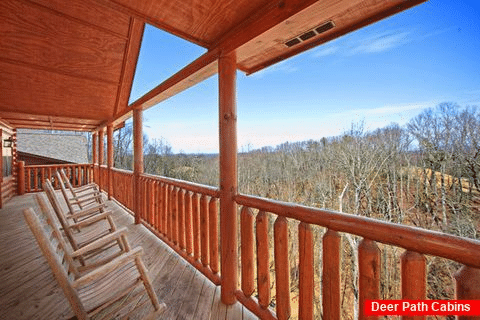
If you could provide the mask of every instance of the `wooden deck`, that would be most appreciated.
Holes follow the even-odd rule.
[[[22,211],[28,207],[35,207],[35,202],[32,194],[12,198],[0,211],[0,319],[69,319],[74,316],[63,292],[56,282],[45,259],[42,255],[32,234],[25,223]],[[167,246],[153,235],[143,226],[134,224],[134,218],[120,207],[117,203],[110,201],[109,206],[114,212],[114,219],[117,226],[126,226],[129,231],[128,237],[132,247],[143,246],[145,253],[143,259],[149,271],[152,282],[159,298],[167,304],[167,310],[159,319],[258,319],[238,302],[232,306],[226,306],[220,302],[220,288],[216,286]]]

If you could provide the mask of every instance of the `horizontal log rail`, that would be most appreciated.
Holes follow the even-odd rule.
[[[476,268],[480,268],[480,241],[460,237],[415,227],[381,221],[376,219],[314,208],[310,207],[252,196],[238,195],[235,199],[239,205],[262,210],[310,224],[318,225],[326,228],[359,236],[378,242],[399,247],[416,252],[446,258]]]
[[[147,174],[142,174],[142,177],[155,179],[163,183],[166,183],[188,191],[205,195],[210,197],[219,198],[219,192],[218,188],[213,187],[195,183],[172,178],[165,177]]]
[[[413,227],[381,221],[374,219],[246,195],[238,194],[234,199],[241,208],[240,215],[241,259],[242,276],[241,290],[237,290],[236,295],[240,302],[262,319],[288,319],[292,314],[291,301],[290,266],[288,246],[289,238],[287,224],[288,218],[298,221],[298,268],[299,276],[298,315],[299,319],[314,319],[314,295],[316,287],[321,289],[323,317],[327,319],[341,319],[340,256],[342,251],[340,232],[357,236],[362,238],[358,246],[358,268],[359,278],[358,293],[359,319],[372,319],[363,315],[363,307],[366,300],[380,299],[381,253],[377,243],[406,249],[401,258],[402,298],[414,300],[426,298],[426,260],[424,254],[444,258],[464,264],[455,275],[456,283],[456,299],[480,299],[480,290],[478,286],[480,282],[480,241],[455,236]],[[314,284],[314,254],[311,224],[326,228],[322,241],[323,249],[321,283]],[[273,260],[275,278],[270,279],[271,255],[268,240],[267,227],[270,214],[274,214],[273,233]],[[254,274],[255,255],[254,230],[256,230],[256,278]],[[270,291],[271,287],[275,287],[275,297],[270,297]],[[274,299],[276,313],[269,307]],[[275,284],[271,285],[273,279]]]
[[[62,164],[60,165],[22,165],[23,170],[19,171],[19,182],[24,180],[25,188],[18,188],[21,190],[20,195],[24,191],[28,193],[31,192],[36,192],[43,191],[42,184],[44,180],[51,180],[55,188],[59,188],[59,185],[55,175],[55,172],[60,169],[64,169],[67,176],[74,187],[81,186],[93,182],[93,164]]]

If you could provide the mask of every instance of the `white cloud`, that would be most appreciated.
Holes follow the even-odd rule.
[[[417,110],[425,108],[428,103],[412,103],[414,104],[398,105],[393,105],[380,107],[376,108],[366,109],[360,109],[352,110],[352,113],[362,113],[368,115],[392,114],[395,114],[408,111]]]
[[[339,51],[339,47],[337,46],[331,46],[329,47],[325,47],[327,48],[319,47],[321,48],[320,50],[316,50],[313,54],[314,57],[323,57],[335,54],[336,53]]]
[[[372,54],[384,52],[400,47],[412,42],[421,42],[428,38],[435,37],[445,33],[453,31],[457,29],[456,26],[447,28],[425,32],[412,28],[408,30],[403,29],[388,30],[371,34],[358,39],[360,37],[350,37],[345,41],[335,40],[335,45],[330,44],[330,46],[321,46],[313,52],[312,56],[315,58],[321,58],[332,55],[351,56],[359,54]]]
[[[384,52],[403,45],[412,41],[413,40],[409,37],[411,33],[409,32],[387,31],[389,32],[383,32],[361,40],[351,49],[347,53],[348,55],[363,54]]]
[[[284,60],[271,66],[261,70],[251,75],[252,78],[262,79],[265,75],[267,75],[271,73],[276,73],[278,72],[286,74],[292,73],[297,71],[299,69],[298,68],[294,66],[287,60]]]

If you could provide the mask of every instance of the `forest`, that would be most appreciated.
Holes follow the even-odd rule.
[[[447,102],[424,110],[405,125],[392,124],[375,130],[368,131],[364,122],[352,123],[349,129],[339,136],[299,142],[286,142],[280,145],[239,153],[238,159],[239,192],[259,196],[384,220],[394,223],[405,224],[474,239],[480,239],[480,112],[477,106],[461,107],[457,104]],[[214,186],[218,185],[218,155],[208,155],[174,154],[168,142],[163,139],[149,139],[144,135],[144,158],[145,172]],[[353,235],[342,235],[343,255],[342,285],[344,318],[354,318],[358,312],[351,307],[358,294],[356,283],[358,277],[356,264],[358,239]],[[428,257],[428,286],[427,299],[442,299],[453,298],[453,274],[458,266],[449,261]],[[399,248],[383,247],[382,252],[382,299],[399,299],[399,257],[402,252]],[[132,170],[132,128],[128,125],[114,133],[114,167]],[[298,281],[296,240],[297,225],[293,221],[289,227],[292,258],[291,279],[293,288]],[[320,257],[322,228],[316,228],[315,243],[316,257]],[[321,262],[316,261],[316,271],[319,278]],[[315,303],[320,309],[322,303]]]

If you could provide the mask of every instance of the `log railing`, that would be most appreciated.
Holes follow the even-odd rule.
[[[365,319],[363,308],[365,300],[380,299],[381,260],[380,247],[393,246],[404,250],[399,262],[401,266],[401,298],[410,300],[425,299],[426,285],[426,255],[448,259],[463,264],[455,275],[456,283],[456,299],[480,300],[480,242],[423,229],[337,212],[239,194],[234,199],[240,209],[239,220],[241,284],[235,295],[240,302],[262,319],[288,319],[293,311],[291,306],[290,255],[289,242],[293,240],[289,235],[289,221],[295,221],[297,226],[298,248],[298,314],[293,314],[300,319],[314,319],[314,295],[321,290],[323,319],[341,319],[341,233],[362,238],[357,248],[359,280],[358,292],[359,319]],[[144,174],[140,174],[138,193],[133,195],[134,172],[113,168],[111,172],[113,180],[112,196],[127,208],[133,211],[133,196],[139,197],[141,205],[138,214],[142,223],[218,286],[221,280],[219,262],[219,189],[174,179]],[[30,166],[24,167],[26,192],[41,191],[41,180],[50,179],[55,182],[54,174],[57,169],[64,168],[75,187],[92,181],[94,174],[94,166],[90,164],[76,165]],[[96,165],[95,178],[106,192],[108,188],[108,168]],[[314,257],[314,235],[312,228],[323,228],[321,257]],[[315,258],[320,258],[322,266],[321,281],[314,276]],[[275,221],[270,224],[271,217]]]
[[[133,200],[134,195],[133,194],[133,190],[134,176],[132,171],[125,170],[114,168],[112,170],[113,180],[112,178],[113,184],[113,197],[124,206],[133,212],[134,211]]]
[[[146,226],[207,277],[215,284],[220,285],[219,264],[219,233],[218,223],[219,219],[218,204],[218,190],[215,188],[164,177],[141,174],[140,179],[139,197],[141,201],[140,217],[142,222]]]
[[[24,181],[25,185],[25,189],[19,188],[22,192],[36,192],[43,191],[42,186],[42,182],[47,179],[51,181],[55,188],[59,187],[55,174],[58,169],[64,169],[72,184],[75,187],[81,186],[89,183],[93,181],[93,164],[63,164],[61,165],[30,165],[26,166],[22,165],[18,168],[22,168],[19,172],[19,182]]]
[[[340,232],[362,237],[358,246],[359,292],[359,319],[365,319],[363,308],[365,301],[380,298],[380,252],[378,243],[406,249],[401,257],[402,299],[425,299],[426,285],[426,265],[425,254],[445,258],[464,264],[455,276],[457,285],[456,289],[457,299],[480,299],[480,241],[477,241],[413,227],[385,222],[369,218],[313,208],[246,195],[237,195],[235,199],[238,205],[243,206],[240,213],[241,253],[241,289],[236,292],[237,297],[241,303],[263,319],[288,319],[291,314],[290,279],[288,242],[293,240],[288,236],[287,220],[292,219],[298,221],[299,279],[298,319],[314,319],[314,288],[322,288],[323,319],[341,319],[340,292],[340,254],[341,250]],[[322,281],[314,282],[314,256],[312,230],[313,224],[325,228],[322,243]],[[273,238],[274,280],[270,276],[268,220],[267,215],[276,216],[273,226]],[[275,281],[275,312],[268,308],[272,301],[270,290],[272,281]]]

